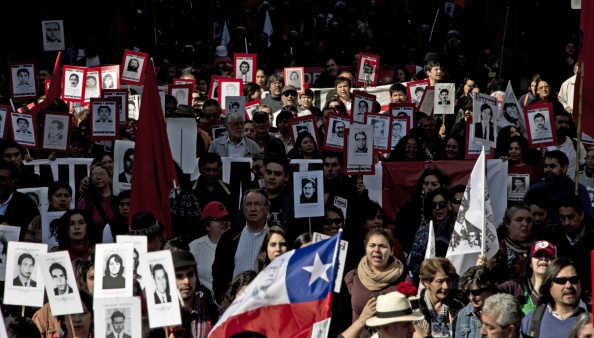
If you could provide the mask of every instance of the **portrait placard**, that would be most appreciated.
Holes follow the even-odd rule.
[[[86,80],[87,68],[83,67],[73,66],[64,66],[63,68],[62,85],[62,97],[64,101],[77,102],[84,103],[85,92],[86,86],[85,87]]]
[[[293,172],[293,190],[295,218],[319,217],[324,216],[324,191],[323,187],[324,181],[323,170],[313,171]]]
[[[363,91],[358,91],[354,90],[351,96],[351,115],[353,123],[365,124],[365,113],[373,113],[374,111],[376,96],[372,94],[369,94]]]
[[[323,170],[324,168],[323,161],[320,159],[290,159],[291,172],[301,172],[310,171]]]
[[[49,205],[48,196],[48,187],[35,187],[33,188],[23,188],[17,189],[17,191],[24,194],[32,200],[37,207],[40,213],[44,210],[48,210]]]
[[[302,94],[305,92],[304,81],[304,67],[289,67],[284,69],[284,74],[285,86],[294,86],[296,89],[298,94]]]
[[[420,103],[419,101],[418,111],[422,112],[428,115],[433,115],[435,90],[433,86],[427,86],[424,91]]]
[[[196,151],[196,143],[198,135],[196,120],[192,117],[188,118],[174,117],[166,119],[167,135],[169,140],[169,144],[174,161],[179,165],[184,173],[192,173],[195,167]]]
[[[57,152],[68,152],[68,141],[70,138],[72,115],[68,114],[59,114],[46,112],[45,116],[42,149]]]
[[[246,116],[246,121],[250,120],[251,121],[253,117],[253,114],[257,107],[261,104],[261,100],[259,99],[255,100],[253,100],[246,102],[246,108],[245,106]]]
[[[118,102],[119,112],[119,117],[118,121],[120,126],[125,126],[128,122],[128,91],[124,89],[102,89],[102,98],[115,98],[119,100]]]
[[[192,86],[191,84],[174,84],[172,85],[168,85],[167,90],[168,90],[168,94],[176,98],[178,105],[187,105],[191,106],[192,102],[191,100]]]
[[[41,28],[43,40],[43,49],[45,52],[50,51],[60,51],[65,50],[63,22],[62,20],[47,20],[41,22]]]
[[[10,110],[11,112],[11,107],[8,105],[0,105],[0,137],[1,139],[5,139],[7,135],[7,132],[9,128],[7,128],[8,124],[7,123],[9,115]]]
[[[240,79],[244,85],[245,84],[251,82],[255,82],[257,69],[257,54],[234,54],[233,61],[233,66],[235,77],[236,79]]]
[[[410,129],[408,129],[410,117],[406,116],[392,116],[391,121],[390,149],[391,151],[396,146],[403,136],[410,134]]]
[[[409,102],[414,104],[418,108],[424,93],[426,87],[430,85],[430,79],[423,79],[425,80],[413,81],[406,83],[407,89],[407,94]]]
[[[112,65],[110,66],[104,66],[100,67],[101,71],[101,79],[102,83],[101,88],[102,90],[111,89],[120,89],[120,65]]]
[[[415,113],[416,107],[414,103],[390,103],[389,108],[390,114],[395,117],[409,117],[409,124],[406,129],[413,129],[416,125],[416,118]]]
[[[316,145],[320,144],[316,126],[316,123],[314,115],[306,115],[301,117],[293,118],[289,119],[288,123],[292,134],[292,141],[294,146],[298,136],[302,132],[309,132],[314,138]]]
[[[96,67],[94,68],[88,68],[87,70],[85,82],[85,89],[84,102],[89,103],[91,98],[97,98],[101,97],[101,83],[102,85],[101,76],[101,68]]]
[[[380,64],[380,56],[378,55],[366,53],[359,53],[360,55],[359,61],[357,69],[357,75],[354,83],[364,86],[372,86],[377,83],[378,73],[378,68]]]
[[[434,109],[433,114],[438,115],[444,115],[442,114],[450,115],[454,114],[455,96],[455,83],[436,83],[434,87],[435,89],[433,108]]]
[[[196,80],[194,79],[186,79],[174,78],[173,81],[173,85],[191,85],[191,88],[190,93],[191,93],[196,90]]]
[[[147,243],[147,236],[129,235],[116,235],[116,243],[133,243],[133,259],[134,263],[133,270],[133,277],[140,285],[144,290],[146,278],[143,278],[141,266],[144,266],[146,257],[145,256],[148,250]]]
[[[239,113],[243,115],[245,115],[246,97],[244,96],[229,96],[227,97],[226,98],[226,103],[227,105],[226,110],[226,114],[233,113],[231,112]]]
[[[524,137],[528,139],[527,135],[526,122],[524,118],[523,109],[518,103],[516,97],[514,93],[511,84],[509,80],[501,106],[497,123],[499,129],[509,126],[515,127],[518,132]]]
[[[145,53],[137,52],[130,50],[125,49],[122,62],[121,69],[120,83],[141,86],[143,82],[143,77],[148,61],[149,55]]]
[[[128,140],[116,140],[114,144],[114,172],[112,180],[113,184],[113,193],[117,195],[124,190],[131,190],[132,172],[134,157],[134,152],[135,142]]]
[[[93,98],[91,101],[91,110],[92,114],[91,119],[91,140],[117,140],[119,136],[119,104],[120,100],[115,98]]]
[[[528,124],[527,128],[528,132],[528,139],[530,148],[552,146],[557,144],[557,135],[554,128],[553,108],[552,103],[545,103],[543,104],[532,104],[524,108],[524,117]]]
[[[507,190],[508,194],[508,200],[513,201],[523,201],[524,196],[531,184],[530,179],[530,174],[508,174]]]
[[[478,159],[481,153],[482,147],[480,144],[472,143],[474,132],[474,124],[472,123],[472,119],[469,118],[466,122],[466,130],[467,130],[465,142],[465,159]],[[494,151],[491,151],[491,147],[485,147],[485,157],[488,159],[494,159]]]
[[[226,183],[229,184],[230,190],[230,196],[236,196],[235,200],[231,199],[231,204],[228,208],[231,210],[238,210],[241,203],[241,199],[245,190],[248,190],[253,179],[253,175],[251,170],[253,162],[251,157],[222,157],[222,169],[220,174],[221,179]]]
[[[129,95],[128,100],[128,119],[133,119],[137,121],[139,117],[140,106],[141,100],[140,101],[141,96],[139,95],[135,94],[133,95]]]
[[[374,148],[373,139],[374,141],[373,125],[350,124],[347,148],[348,149],[347,156],[347,166],[372,166],[373,162],[373,146]]]
[[[332,151],[336,151],[340,152],[344,151],[345,139],[345,132],[350,126],[350,117],[333,113],[329,113],[327,116],[327,121],[325,127],[325,136],[324,143],[322,147],[323,149]]]
[[[216,123],[211,125],[211,131],[212,139],[214,140],[220,137],[227,137],[228,135],[228,131],[227,127],[225,123]]]
[[[57,246],[58,246],[57,233],[57,223],[52,228],[52,222],[57,219],[63,216],[66,211],[47,211],[47,207],[45,211],[44,209],[40,214],[41,215],[42,235],[42,243],[47,244],[50,250]]]
[[[219,79],[218,92],[218,100],[221,105],[224,115],[227,107],[227,97],[231,97],[242,96],[243,92],[243,85],[242,80],[238,79],[223,78]]]
[[[141,299],[138,297],[123,297],[121,298],[108,298],[96,299],[94,302],[94,337],[117,338],[142,337],[141,304]]]
[[[145,285],[145,295],[149,318],[149,326],[152,328],[166,326],[172,326],[181,324],[180,304],[178,298],[180,297],[175,278],[175,271],[170,250],[165,250],[147,253],[143,273],[147,278]]]
[[[10,116],[11,116],[11,121],[12,131],[14,141],[25,148],[37,149],[37,145],[35,124],[31,115],[12,112]]]
[[[218,99],[219,95],[219,91],[218,89],[219,85],[219,81],[220,79],[224,79],[226,77],[212,75],[214,76],[211,76],[210,84],[208,88],[209,92],[208,95],[208,99],[215,99],[220,102]]]
[[[36,62],[32,61],[24,61],[26,62],[10,63],[11,93],[11,98],[16,99],[33,99],[37,97],[37,71]]]
[[[68,251],[57,251],[37,256],[41,273],[45,282],[46,292],[49,300],[51,311],[54,316],[83,313],[83,309],[77,283],[77,277],[74,272]]]
[[[475,93],[473,99],[473,120],[474,128],[472,143],[485,145],[485,147],[496,147],[497,131],[496,124],[498,107],[496,98],[482,93]]]
[[[133,289],[133,251],[134,245],[131,243],[112,243],[110,244],[97,244],[95,258],[95,273],[94,298],[104,298],[131,297]]]
[[[39,269],[38,256],[47,253],[48,248],[46,244],[19,242],[8,242],[7,263],[6,267],[4,297],[4,304],[38,307],[42,307],[44,303],[44,281]]]
[[[373,126],[373,144],[374,150],[383,151],[390,151],[391,127],[391,116],[386,114],[380,114],[368,113],[366,116],[365,124]]]
[[[14,241],[15,242],[19,241],[19,237],[21,228],[17,226],[0,225],[0,281],[5,281],[5,276],[7,264],[8,242]]]

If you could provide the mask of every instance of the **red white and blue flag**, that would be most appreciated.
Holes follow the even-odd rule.
[[[228,337],[236,333],[248,330],[262,333],[269,338],[280,337],[312,337],[312,332],[316,333],[315,337],[326,337],[329,326],[331,312],[331,305],[335,276],[338,266],[338,253],[341,234],[303,248],[287,252],[276,259],[257,276],[235,300],[222,316],[208,337]]]

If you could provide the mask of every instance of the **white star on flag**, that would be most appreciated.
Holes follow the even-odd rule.
[[[316,254],[313,266],[307,266],[302,268],[311,273],[309,284],[310,287],[317,279],[321,278],[327,282],[329,281],[326,271],[332,266],[332,263],[327,264],[323,264],[320,258],[318,252]]]

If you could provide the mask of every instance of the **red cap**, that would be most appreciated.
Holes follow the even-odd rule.
[[[542,240],[536,242],[532,245],[530,253],[532,258],[536,252],[543,250],[547,252],[553,259],[557,259],[557,250],[556,246],[551,243],[547,241]]]
[[[206,206],[203,210],[201,216],[201,220],[203,220],[207,218],[222,218],[228,216],[229,214],[226,210],[225,206],[221,203],[216,201],[215,202],[211,202],[206,205]]]

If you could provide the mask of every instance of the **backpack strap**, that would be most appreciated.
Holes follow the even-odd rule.
[[[533,313],[533,315],[530,322],[530,327],[529,331],[532,338],[537,338],[539,337],[540,325],[543,315],[547,305],[546,304],[542,304],[542,305],[537,306]]]

